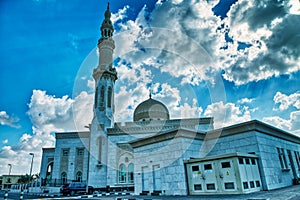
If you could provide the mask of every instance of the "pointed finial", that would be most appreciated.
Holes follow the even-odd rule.
[[[151,91],[150,89],[149,91],[149,98],[151,99],[152,96]]]
[[[107,10],[111,9],[110,8],[110,3],[108,1]]]

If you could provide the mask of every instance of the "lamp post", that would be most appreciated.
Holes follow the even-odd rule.
[[[31,179],[31,177],[33,165],[34,153],[30,153],[28,154],[32,156],[31,164],[30,173],[29,179]]]
[[[9,168],[9,177],[11,173],[12,164],[8,164]]]

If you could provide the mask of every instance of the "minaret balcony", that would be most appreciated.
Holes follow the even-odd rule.
[[[111,70],[103,69],[102,69],[98,67],[93,70],[93,78],[96,80],[100,80],[100,78],[109,78],[115,81],[115,80],[119,79],[117,77],[117,73],[115,69],[113,67]]]

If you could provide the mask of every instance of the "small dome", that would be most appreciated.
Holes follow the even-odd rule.
[[[159,120],[169,120],[169,112],[166,106],[162,103],[158,101],[153,99],[150,97],[149,99],[143,102],[138,105],[134,112],[134,116],[133,117],[134,121],[140,121]]]

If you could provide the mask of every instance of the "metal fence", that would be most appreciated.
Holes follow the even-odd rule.
[[[73,182],[79,182],[77,181],[66,179],[50,179],[44,178],[46,179],[41,179],[41,186],[57,187],[59,187],[65,184],[67,184]],[[86,183],[86,181],[81,181],[82,183]]]

